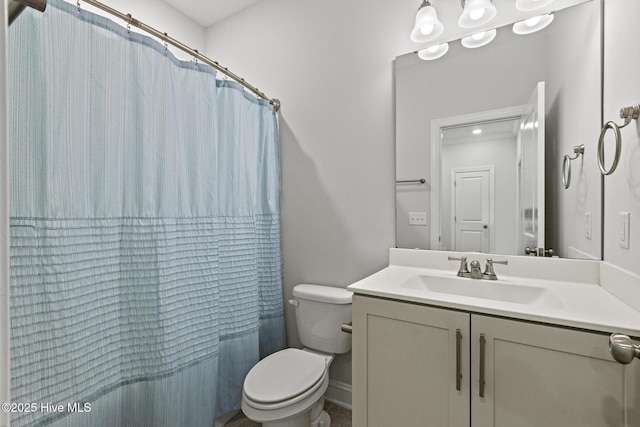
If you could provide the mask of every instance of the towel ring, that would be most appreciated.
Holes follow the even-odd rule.
[[[620,118],[626,119],[623,125],[618,125],[612,121],[608,121],[601,130],[598,146],[598,163],[602,174],[606,176],[612,174],[617,167],[620,159],[622,143],[620,129],[625,127],[633,120],[637,120],[640,115],[640,104],[636,104],[631,106],[620,109]],[[609,170],[606,169],[604,163],[604,137],[609,129],[614,131],[616,146],[613,162]]]
[[[576,157],[571,157],[568,155],[564,155],[563,166],[563,172],[562,179],[565,190],[569,188],[571,181],[571,161],[577,159],[582,155],[584,155],[584,150],[585,148],[584,143],[578,146],[574,146],[573,150]]]

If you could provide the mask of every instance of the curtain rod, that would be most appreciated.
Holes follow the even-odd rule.
[[[127,24],[132,25],[185,52],[226,75],[240,84],[260,98],[268,101],[274,108],[277,112],[280,107],[280,101],[275,98],[270,98],[254,86],[250,84],[227,68],[222,66],[217,62],[203,55],[196,49],[189,48],[189,47],[177,40],[134,18],[129,14],[124,14],[96,0],[77,0],[78,8],[80,7],[81,2],[85,2],[121,19],[128,23]]]

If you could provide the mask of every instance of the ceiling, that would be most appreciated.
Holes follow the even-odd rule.
[[[178,10],[199,24],[206,28],[223,19],[239,11],[256,3],[261,0],[161,0]]]

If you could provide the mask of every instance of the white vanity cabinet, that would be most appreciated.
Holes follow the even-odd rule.
[[[621,365],[612,360],[608,350],[608,335],[506,319],[411,303],[355,295],[353,299],[353,422],[355,427],[488,426],[512,427],[527,426],[589,427],[640,426],[640,364]]]
[[[469,426],[470,415],[469,370],[470,317],[468,313],[447,310],[354,295],[353,300],[353,347],[352,351],[353,369],[353,425],[363,427],[464,426]],[[456,389],[457,372],[461,373],[460,390]]]

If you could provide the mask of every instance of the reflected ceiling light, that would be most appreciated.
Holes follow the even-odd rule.
[[[475,135],[480,135],[482,133],[482,129],[478,128],[473,130],[472,129],[472,134]]]
[[[441,57],[446,54],[449,49],[448,43],[443,43],[437,45],[431,46],[425,49],[418,51],[418,57],[423,60],[433,60]]]
[[[435,8],[431,5],[429,0],[423,0],[423,1],[416,15],[415,24],[410,36],[412,41],[418,43],[423,43],[434,39],[442,33],[444,28],[442,23],[439,20]]]
[[[492,29],[485,31],[481,32],[465,37],[461,39],[461,43],[464,47],[469,48],[476,48],[484,46],[491,42],[495,37],[497,33],[497,29]]]
[[[537,16],[518,22],[513,25],[513,33],[524,35],[533,33],[542,29],[549,25],[553,21],[554,17],[553,13]]]
[[[463,12],[458,21],[459,26],[465,28],[473,28],[488,23],[496,16],[497,12],[496,7],[491,2],[491,0],[461,0],[463,8]]]
[[[539,9],[548,5],[554,1],[552,0],[516,0],[516,8],[521,11],[531,11]]]

